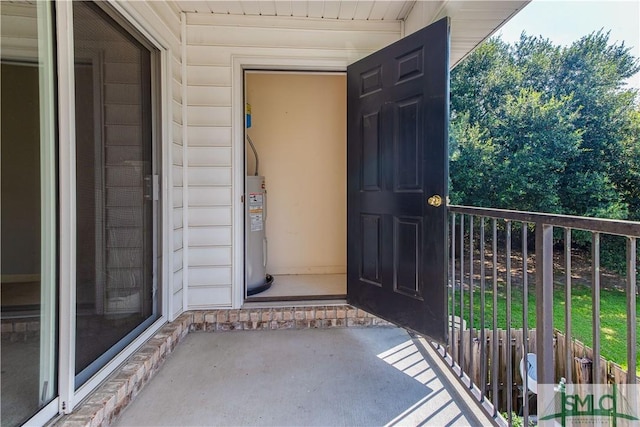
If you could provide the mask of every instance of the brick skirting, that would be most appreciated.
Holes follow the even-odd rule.
[[[165,325],[146,343],[136,352],[70,414],[55,420],[52,424],[56,426],[90,427],[109,426],[119,415],[161,367],[167,357],[189,332],[198,331],[212,332],[242,330],[266,330],[390,326],[389,322],[380,319],[365,311],[346,305],[333,306],[265,308],[226,310],[192,311],[184,313],[174,321]]]

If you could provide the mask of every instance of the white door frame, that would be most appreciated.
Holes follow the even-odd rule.
[[[232,308],[237,309],[243,306],[245,295],[245,251],[244,228],[244,204],[242,200],[245,189],[245,158],[244,141],[245,129],[244,104],[245,100],[244,71],[248,69],[255,70],[284,71],[306,71],[345,72],[350,61],[346,58],[335,59],[319,58],[299,58],[287,56],[251,56],[233,55],[232,60],[232,160],[233,176],[232,205],[233,211],[232,222],[233,226],[232,283]]]

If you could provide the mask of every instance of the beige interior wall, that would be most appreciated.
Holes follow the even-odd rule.
[[[252,126],[248,131],[257,148],[260,160],[259,174],[265,176],[267,189],[267,216],[266,231],[268,242],[268,257],[267,272],[271,274],[325,274],[346,272],[346,76],[342,74],[286,73],[248,73],[246,75],[246,97],[252,108]],[[254,174],[253,154],[247,144],[247,174]]]

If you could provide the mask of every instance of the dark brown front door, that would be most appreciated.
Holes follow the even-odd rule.
[[[448,178],[449,64],[449,19],[445,18],[349,66],[347,74],[348,110],[348,143],[347,156],[348,178],[348,259],[347,290],[349,303],[436,340],[444,341],[446,332],[447,246],[447,221],[446,202]]]

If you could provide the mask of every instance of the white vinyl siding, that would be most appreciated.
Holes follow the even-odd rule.
[[[234,213],[233,186],[234,166],[244,162],[233,158],[233,136],[237,127],[243,127],[244,123],[235,123],[233,108],[232,93],[243,88],[233,88],[233,57],[322,58],[346,65],[399,39],[401,35],[401,24],[397,22],[367,22],[323,20],[265,16],[257,17],[187,13],[186,79],[187,133],[185,164],[188,168],[185,185],[188,190],[185,209],[188,225],[188,309],[201,309],[232,306],[234,292],[242,292],[242,283],[234,283],[233,253],[238,251],[234,246],[234,227],[243,227],[243,222],[233,223]]]

